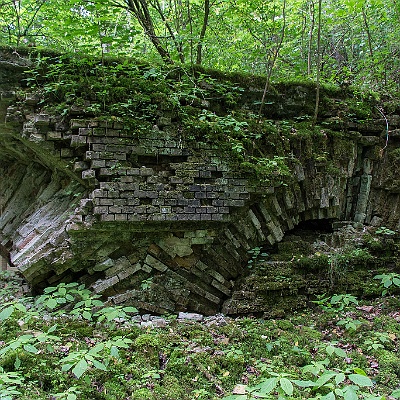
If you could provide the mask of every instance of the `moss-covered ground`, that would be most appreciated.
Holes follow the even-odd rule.
[[[162,327],[136,326],[134,308],[108,307],[84,288],[74,284],[62,285],[36,297],[29,297],[21,292],[22,282],[16,275],[2,272],[0,283],[0,399],[44,399],[214,399],[227,397],[231,399],[263,398],[300,399],[312,398],[377,399],[400,398],[400,298],[389,294],[369,301],[359,301],[353,296],[344,294],[336,298],[322,297],[303,311],[288,315],[283,319],[263,320],[247,316],[233,319],[220,315],[206,318],[202,321],[179,320],[174,316],[163,316],[168,323]]]

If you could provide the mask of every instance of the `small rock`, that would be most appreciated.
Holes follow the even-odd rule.
[[[246,394],[246,385],[238,384],[233,388],[232,394],[237,395],[242,395]]]
[[[154,326],[152,321],[143,321],[142,323],[141,321],[140,327],[143,328],[153,328]]]
[[[203,322],[204,316],[202,315],[197,313],[193,313],[179,312],[178,317],[178,319],[188,320],[201,322],[202,320]]]

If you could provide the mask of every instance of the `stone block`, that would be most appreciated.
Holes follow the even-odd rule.
[[[82,161],[76,161],[74,164],[73,170],[77,172],[80,172],[84,170],[87,170],[89,167],[87,163]]]
[[[62,139],[62,132],[54,131],[50,131],[46,133],[46,136],[47,140],[57,141]]]
[[[167,266],[149,254],[148,254],[145,259],[145,264],[146,264],[152,268],[153,268],[161,272],[165,272],[168,268]]]
[[[71,145],[72,147],[76,147],[85,146],[87,141],[87,139],[85,136],[73,135],[72,134],[71,141]]]
[[[203,321],[204,317],[203,315],[197,313],[179,312],[178,317],[178,319],[185,320],[200,322]]]
[[[86,180],[95,178],[96,177],[96,173],[95,170],[91,169],[86,170],[82,171],[82,179]]]

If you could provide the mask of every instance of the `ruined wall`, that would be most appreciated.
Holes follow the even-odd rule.
[[[384,125],[382,120],[364,123],[337,124],[336,111],[330,110],[322,124],[330,131],[316,140],[304,138],[294,131],[287,144],[293,178],[286,183],[274,185],[258,182],[231,163],[213,142],[187,140],[167,112],[146,132],[125,127],[123,123],[79,116],[63,117],[42,112],[38,97],[29,95],[22,104],[15,104],[7,86],[10,76],[1,83],[3,94],[0,138],[2,149],[0,156],[1,179],[0,184],[0,240],[10,253],[12,262],[37,289],[65,280],[81,280],[116,303],[132,304],[141,309],[159,313],[192,310],[208,314],[218,311],[230,296],[236,279],[245,273],[250,250],[261,244],[272,245],[278,242],[301,221],[316,219],[348,220],[400,229],[400,187],[390,174],[396,161],[397,130],[391,135],[389,147],[382,152]],[[304,93],[311,89],[297,87],[289,98],[281,98],[280,112],[295,115],[304,107]],[[400,128],[399,116],[390,116],[391,130]],[[309,157],[315,149],[325,150],[322,158]],[[14,77],[14,90],[19,82]]]

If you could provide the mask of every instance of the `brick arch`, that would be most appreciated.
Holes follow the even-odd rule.
[[[214,143],[185,141],[178,126],[166,112],[146,134],[125,128],[119,121],[105,121],[79,116],[66,118],[41,112],[36,96],[29,97],[23,105],[7,106],[12,100],[12,91],[8,91],[9,99],[0,102],[0,116],[6,115],[6,123],[0,123],[0,169],[4,178],[0,181],[2,213],[0,223],[2,243],[14,242],[10,252],[11,260],[37,289],[63,281],[80,280],[117,304],[128,303],[151,312],[193,310],[209,314],[220,310],[224,301],[230,298],[235,281],[245,273],[250,249],[263,244],[273,245],[281,240],[285,234],[302,221],[324,219],[352,220],[363,223],[377,222],[395,228],[400,228],[400,202],[398,177],[388,172],[398,169],[386,151],[380,159],[382,120],[360,123],[342,120],[336,108],[328,111],[321,123],[331,131],[322,138],[326,154],[319,158],[311,156],[319,151],[311,137],[303,141],[300,132],[293,132],[284,139],[293,177],[286,185],[275,185],[253,181],[220,153]],[[286,110],[293,117],[296,109],[303,109],[304,99],[292,96],[289,104],[285,104],[285,96],[279,96],[279,118],[284,118]],[[399,146],[400,116],[394,116],[390,120],[392,131],[389,145],[392,149]],[[33,181],[26,184],[27,176],[34,177]],[[15,169],[3,167],[12,163]],[[338,99],[330,99],[333,105]]]

